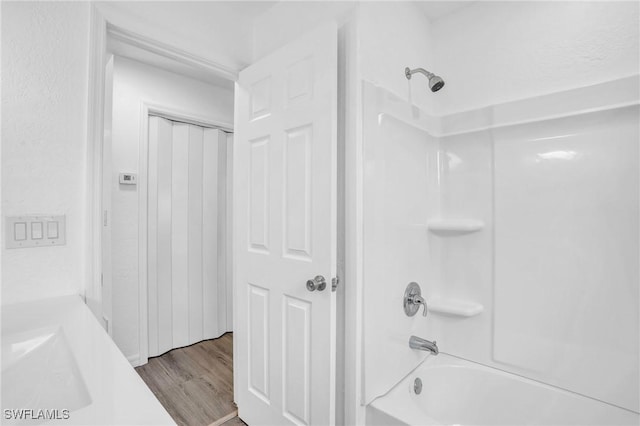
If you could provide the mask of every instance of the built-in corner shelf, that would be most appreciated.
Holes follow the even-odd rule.
[[[433,313],[465,317],[473,317],[483,312],[483,305],[475,302],[446,298],[438,296],[432,296],[427,301],[429,312]]]
[[[442,235],[458,235],[476,232],[484,228],[484,222],[476,219],[433,219],[428,222],[427,226],[429,231],[435,234]]]

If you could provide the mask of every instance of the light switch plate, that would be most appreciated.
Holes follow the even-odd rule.
[[[14,216],[5,218],[5,240],[7,249],[17,248],[40,247],[66,245],[66,236],[65,227],[66,217],[63,215],[59,216],[41,215],[30,215],[28,216]]]

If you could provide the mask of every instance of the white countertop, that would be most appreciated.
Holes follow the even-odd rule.
[[[44,328],[60,327],[71,350],[91,398],[89,405],[70,412],[70,418],[66,420],[51,421],[46,424],[83,425],[174,425],[175,423],[98,322],[79,296],[66,296],[57,298],[40,300],[26,303],[2,306],[2,337]],[[2,407],[7,408],[53,408],[51,407]],[[5,382],[3,388],[5,392],[10,389]],[[66,407],[54,407],[62,409]]]

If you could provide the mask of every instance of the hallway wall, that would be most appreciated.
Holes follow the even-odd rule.
[[[111,226],[112,230],[113,336],[119,347],[130,360],[136,360],[138,356],[138,313],[138,195],[137,186],[118,185],[118,172],[138,173],[141,117],[141,103],[145,102],[196,114],[216,121],[233,123],[233,91],[217,87],[143,64],[126,58],[116,57],[114,65],[113,91],[112,174],[111,180],[112,202]]]

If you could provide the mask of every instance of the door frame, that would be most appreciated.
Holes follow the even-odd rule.
[[[227,133],[233,133],[233,123],[215,120],[202,116],[195,112],[177,109],[164,105],[143,101],[140,105],[140,124],[138,174],[138,286],[139,293],[138,322],[138,340],[139,354],[138,358],[129,361],[135,366],[146,364],[148,360],[148,246],[148,183],[149,161],[149,147],[148,132],[150,116],[158,116],[173,121],[221,130]],[[225,247],[227,263],[231,257],[229,247]],[[227,169],[227,175],[233,171]],[[229,220],[225,226],[229,227]],[[224,271],[228,271],[227,264]],[[229,285],[226,278],[225,285]]]
[[[338,120],[342,127],[339,132],[339,156],[344,156],[339,183],[344,185],[342,199],[338,214],[345,221],[341,255],[339,260],[339,274],[344,276],[338,291],[344,295],[344,321],[337,327],[343,327],[343,352],[338,355],[344,364],[344,424],[364,424],[364,408],[361,404],[361,334],[363,281],[361,240],[363,230],[357,225],[362,216],[361,206],[363,165],[361,155],[362,149],[361,110],[360,65],[357,60],[358,40],[358,19],[351,19],[339,29],[339,67],[341,75],[339,79],[339,113]],[[235,82],[235,92],[237,88],[238,71],[207,60],[183,50],[161,43],[118,26],[106,18],[95,4],[91,2],[89,21],[89,53],[86,154],[84,227],[86,254],[84,260],[84,287],[81,295],[98,320],[104,325],[102,297],[102,217],[103,213],[102,198],[105,69],[107,61],[107,40],[110,36],[187,65],[203,69],[213,74]],[[237,300],[236,289],[233,285],[232,294],[235,304]],[[235,265],[231,255],[229,268],[233,271]],[[233,309],[232,319],[235,324],[237,311]],[[234,220],[230,229],[234,235]],[[238,378],[234,369],[234,382]]]
[[[192,54],[188,51],[165,44],[116,25],[103,15],[96,4],[92,3],[90,7],[89,61],[87,119],[85,210],[85,245],[87,249],[84,261],[84,286],[81,296],[104,328],[111,331],[111,324],[107,325],[107,319],[105,315],[103,299],[103,286],[111,286],[111,282],[103,281],[103,210],[103,178],[105,126],[106,68],[109,57],[107,43],[109,39],[114,39],[189,67],[197,69],[233,82],[237,81],[238,71]],[[220,122],[202,117],[195,113],[176,110],[144,101],[140,107],[143,117],[139,149],[139,178],[138,186],[139,194],[138,207],[144,207],[144,214],[138,215],[145,218],[145,228],[139,228],[139,238],[144,234],[144,238],[139,241],[138,263],[146,265],[147,256],[146,237],[146,175],[148,164],[148,141],[148,112],[179,121],[211,127],[215,127],[227,132],[233,132],[233,123]],[[146,267],[139,268],[139,291],[140,296],[139,317],[143,319],[145,325],[139,324],[139,341],[147,343],[139,345],[141,349],[138,363],[142,358],[146,362],[148,350],[147,333],[147,295]],[[232,256],[227,256],[227,262],[232,261]],[[140,196],[144,191],[145,197]]]

